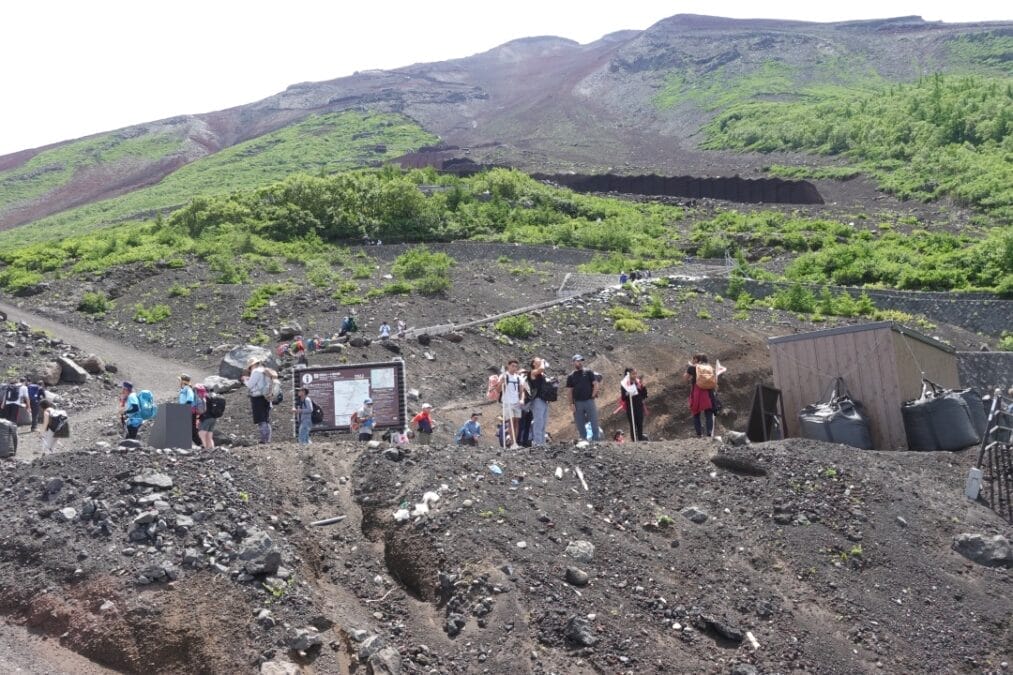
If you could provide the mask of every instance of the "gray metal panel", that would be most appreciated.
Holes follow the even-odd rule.
[[[887,327],[896,332],[905,335],[948,353],[956,353],[954,348],[919,332],[900,325],[891,321],[882,321],[856,325],[844,326],[821,330],[778,337],[768,338],[768,344],[780,344],[794,341],[807,340],[859,332],[876,330]]]

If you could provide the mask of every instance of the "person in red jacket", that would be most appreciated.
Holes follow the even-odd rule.
[[[710,368],[713,377],[714,370],[705,354],[700,353],[693,356],[684,374],[684,380],[691,383],[691,389],[689,399],[689,405],[692,416],[697,437],[702,437],[704,429],[701,418],[703,416],[706,426],[706,433],[708,437],[713,436],[714,428],[714,402],[711,390],[700,387],[697,382],[698,378],[697,367],[703,367]]]
[[[432,405],[427,403],[422,405],[422,410],[411,419],[411,426],[415,429],[419,444],[429,445],[435,425],[431,417]]]

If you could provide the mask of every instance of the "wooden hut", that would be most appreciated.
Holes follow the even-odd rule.
[[[886,321],[817,331],[768,339],[775,386],[781,390],[786,414],[788,436],[798,436],[798,413],[804,406],[821,400],[838,376],[843,378],[853,398],[862,402],[869,414],[874,445],[879,449],[906,449],[907,445],[901,410],[902,402],[920,397],[923,377],[945,387],[960,387],[955,349],[936,340],[890,321]]]

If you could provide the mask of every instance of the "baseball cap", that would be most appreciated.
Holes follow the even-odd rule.
[[[179,376],[179,379],[184,382],[189,382],[192,380],[191,379],[189,375],[184,373]]]
[[[364,398],[364,404],[372,404],[373,402],[374,401],[370,398],[366,398],[365,400]]]
[[[133,384],[129,381],[123,381],[121,387],[128,390],[133,390]]]
[[[422,405],[422,409],[432,409],[433,407],[431,404],[427,403],[426,403]]]
[[[579,354],[575,354],[572,358],[572,361],[582,361],[584,360],[583,356]]]

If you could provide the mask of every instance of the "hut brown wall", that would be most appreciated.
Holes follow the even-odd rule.
[[[944,386],[959,386],[954,353],[897,331],[907,331],[888,322],[860,326],[771,339],[769,343],[775,386],[782,390],[789,436],[797,436],[799,432],[797,414],[802,407],[822,399],[838,376],[843,377],[852,396],[863,403],[869,415],[874,445],[880,449],[906,449],[907,445],[900,408],[902,402],[917,397],[921,390],[921,369],[931,379]]]

